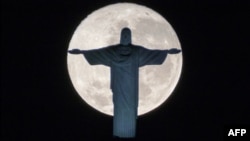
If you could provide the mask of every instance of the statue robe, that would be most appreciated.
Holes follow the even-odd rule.
[[[119,44],[103,48],[85,51],[83,53],[86,59],[90,65],[103,65],[107,66],[111,68],[111,83],[110,88],[112,89],[113,97],[114,110],[113,125],[113,135],[120,137],[135,137],[136,129],[136,125],[138,102],[138,79],[139,67],[146,65],[155,65],[163,63],[167,55],[167,50],[150,50],[143,47],[137,46],[131,44],[126,46]]]

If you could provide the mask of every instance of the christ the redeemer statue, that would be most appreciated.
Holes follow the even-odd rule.
[[[84,50],[74,49],[67,52],[74,54],[83,54],[86,59],[90,65],[103,65],[107,66],[111,68],[111,83],[110,87],[112,91],[113,95],[114,112],[113,123],[113,137],[130,138],[135,137],[136,129],[136,125],[138,102],[138,79],[139,67],[147,65],[159,65],[163,63],[168,53],[169,54],[176,54],[181,51],[177,49],[163,50],[150,50],[140,46],[134,45],[131,42],[131,30],[128,28],[123,28],[121,32],[120,44],[110,46],[98,49],[88,50]]]

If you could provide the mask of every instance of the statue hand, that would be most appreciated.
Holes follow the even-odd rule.
[[[176,54],[181,52],[181,50],[180,49],[172,48],[173,49],[169,49],[168,52],[170,54]]]
[[[77,49],[74,49],[67,51],[72,54],[81,54],[81,50]]]

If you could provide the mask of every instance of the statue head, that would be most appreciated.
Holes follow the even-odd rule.
[[[131,44],[131,30],[128,28],[126,27],[122,29],[120,39],[120,44],[124,45],[128,45]]]

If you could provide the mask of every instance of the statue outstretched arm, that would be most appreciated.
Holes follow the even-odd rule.
[[[77,49],[71,49],[73,50],[69,50],[67,51],[71,54],[82,54],[86,51]]]
[[[75,55],[83,55],[90,65],[103,65],[110,66],[110,62],[111,62],[110,56],[111,56],[108,50],[106,49],[108,48],[98,48],[100,49],[84,50],[76,49],[68,50],[69,53]]]
[[[181,52],[181,50],[176,48],[161,50],[158,49],[154,50],[148,49],[143,47],[139,47],[139,66],[141,67],[147,65],[159,65],[163,63],[166,58],[168,54],[177,54]]]
[[[167,53],[170,54],[177,54],[181,52],[181,50],[176,48],[174,48],[167,50]]]

